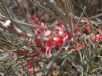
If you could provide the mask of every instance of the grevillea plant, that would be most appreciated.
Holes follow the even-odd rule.
[[[42,62],[47,62],[45,61],[46,59],[44,58],[51,59],[52,59],[54,55],[55,52],[58,52],[61,47],[63,47],[63,49],[65,49],[59,52],[63,54],[63,51],[65,50],[69,51],[67,50],[74,52],[72,51],[79,53],[82,51],[80,50],[86,49],[87,45],[98,46],[99,46],[99,44],[95,45],[94,43],[98,43],[98,42],[102,41],[102,34],[100,33],[95,35],[93,32],[92,27],[89,25],[92,25],[87,23],[89,22],[85,22],[85,21],[82,17],[81,21],[82,20],[77,28],[77,30],[76,28],[73,36],[71,33],[71,31],[70,33],[68,29],[67,31],[65,25],[61,24],[57,25],[56,26],[54,30],[49,30],[48,27],[49,29],[48,25],[47,25],[38,19],[37,17],[33,16],[32,17],[33,21],[32,23],[35,27],[35,25],[45,27],[43,28],[47,28],[47,30],[42,30],[44,29],[38,28],[34,29],[34,33],[35,32],[32,38],[36,38],[32,41],[33,40],[29,41],[30,45],[37,47],[36,49],[30,50],[18,50],[13,52],[18,56],[21,56],[21,60],[23,55],[25,59],[27,60],[23,62],[23,65],[26,61],[26,64],[22,66],[28,65],[27,66],[26,69],[28,69],[28,70],[31,74],[35,72],[36,72],[36,68],[34,67],[37,67],[32,64],[37,61],[37,63]],[[20,38],[23,40],[26,40],[26,42],[29,38],[26,34],[25,38],[21,34]],[[75,21],[77,21],[75,24],[73,20],[73,24],[74,26],[72,27],[75,27],[77,22],[78,22],[77,18]],[[90,40],[88,45],[84,42],[87,40]],[[63,55],[62,58],[67,58],[66,55]],[[55,50],[56,50],[54,53],[54,49],[54,48],[58,48],[56,49]],[[74,42],[72,45],[71,42]],[[62,45],[65,44],[65,46]],[[83,40],[84,38],[85,40]],[[19,62],[19,59],[18,60]]]
[[[3,13],[0,12],[0,64],[0,75],[9,76],[39,76],[91,76],[95,75],[97,76],[101,75],[102,71],[102,64],[101,66],[102,60],[102,33],[101,20],[97,17],[98,18],[88,17],[86,15],[86,9],[88,9],[84,7],[82,13],[80,17],[75,16],[73,10],[71,0],[53,0],[55,1],[49,0],[22,0],[22,2],[17,0],[14,0],[14,7],[12,3],[11,7],[9,4],[9,0],[6,3],[6,0],[1,0],[0,2],[2,7],[1,9]],[[24,5],[21,4],[23,3]]]

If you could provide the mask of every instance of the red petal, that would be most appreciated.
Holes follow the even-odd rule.
[[[72,39],[71,38],[71,33],[67,32],[64,34],[68,36],[68,40]]]
[[[46,56],[49,58],[53,57],[52,56],[51,52],[51,48],[49,47],[47,47],[46,50]]]
[[[58,48],[62,46],[63,41],[62,38],[58,37],[57,38],[55,41],[55,44]]]
[[[27,67],[28,71],[31,73],[35,72],[34,71],[34,69],[33,64],[29,64]]]
[[[52,47],[54,43],[54,41],[52,40],[50,40],[46,42],[46,46],[48,47]]]
[[[95,39],[98,41],[102,41],[102,34],[98,34],[98,36],[97,34]]]
[[[41,40],[38,40],[38,38],[35,42],[36,46],[42,46],[42,44]]]

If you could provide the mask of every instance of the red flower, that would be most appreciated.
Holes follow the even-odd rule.
[[[57,46],[59,49],[62,45],[64,40],[64,42],[65,42],[70,40],[71,38],[71,34],[68,32],[64,32],[65,27],[62,23],[61,25],[57,26],[55,31],[54,32],[50,30],[44,30],[37,28],[35,31],[36,35],[37,36],[35,37],[39,39],[36,39],[36,40],[35,43],[37,46],[41,46],[45,47],[46,51],[46,55],[47,57],[51,57],[52,56],[51,51],[51,50],[53,46]],[[36,21],[32,24],[36,24],[43,27],[48,28],[44,23],[34,16],[32,16],[32,20],[33,19]],[[44,41],[43,41],[38,38],[39,36],[41,39],[42,32],[44,35]]]
[[[49,59],[52,55],[51,52],[51,50],[54,44],[54,41],[53,40],[49,40],[47,41],[46,42],[46,48],[45,46],[46,50],[46,55]]]
[[[64,30],[65,28],[65,26],[63,24],[56,27],[56,29],[60,31],[60,30]]]
[[[47,58],[51,58],[52,56],[51,51],[51,47],[46,47],[46,54]]]
[[[34,71],[34,69],[33,64],[29,64],[27,67],[27,70],[31,73],[35,72]]]
[[[97,34],[99,35],[96,35],[95,39],[98,41],[102,41],[102,34]]]
[[[54,45],[54,41],[52,40],[48,40],[46,43],[47,48],[48,47],[52,47]]]
[[[86,29],[89,33],[91,30],[90,26],[84,26],[80,29]]]
[[[37,28],[35,31],[36,35],[38,36],[44,32],[44,30]]]
[[[76,25],[78,21],[79,20],[74,20],[73,22],[73,26],[77,26]]]
[[[33,19],[34,19],[35,21],[39,19],[37,17],[33,15],[32,18]]]
[[[78,27],[75,31],[75,33],[77,33],[78,35],[79,32],[82,33],[79,31],[85,29],[89,34],[91,31],[91,27],[89,26],[82,26]]]
[[[62,24],[59,26],[61,30],[64,30],[65,28],[66,27]]]
[[[55,44],[55,46],[59,47],[57,48],[61,47],[63,42],[62,37],[59,36],[54,38]]]
[[[88,19],[84,17],[82,19],[81,17],[81,22],[87,22]]]
[[[72,37],[70,32],[66,31],[68,32],[65,32],[65,36],[69,37],[67,39],[68,41],[71,40]]]

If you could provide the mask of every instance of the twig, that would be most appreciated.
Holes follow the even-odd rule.
[[[65,0],[66,5],[68,13],[67,12],[68,15],[66,16],[70,15],[70,31],[73,36],[73,18],[70,14],[74,15],[73,14],[73,10],[71,0]]]
[[[102,16],[102,13],[99,14],[94,16],[89,17],[92,18],[97,18],[101,16]]]
[[[6,18],[6,16],[5,16],[1,14],[0,13],[0,18]]]
[[[54,30],[54,27],[53,29],[51,28],[45,28],[36,24],[34,24],[34,25],[29,23],[23,22],[19,20],[14,20],[16,19],[11,18],[11,21],[15,23],[17,23],[21,25],[25,25],[26,26],[34,29],[35,28],[39,28],[45,30]],[[19,26],[19,25],[18,24],[18,26]]]
[[[84,5],[83,11],[78,21],[73,30],[74,32],[77,27],[78,27],[82,17],[83,17],[84,14],[86,10],[86,7]]]
[[[32,0],[33,2],[34,3],[35,3],[41,8],[46,11],[54,17],[58,19],[59,21],[63,23],[63,20],[62,20],[58,17],[52,12],[45,7],[43,6],[39,3],[33,0]]]
[[[17,0],[15,0],[19,7],[22,13],[22,14],[25,18],[26,22],[30,23],[29,22],[29,20],[27,18],[25,13],[23,9]]]
[[[12,16],[12,15],[9,10],[7,6],[7,4],[5,0],[1,0],[2,5],[4,8],[6,14],[10,19]]]
[[[34,25],[32,24],[28,24],[30,23],[23,22],[19,20],[10,19],[15,23],[19,23],[18,24],[24,25],[31,28],[40,28],[46,30],[48,29],[46,28],[45,28],[41,26],[39,26],[35,24]]]

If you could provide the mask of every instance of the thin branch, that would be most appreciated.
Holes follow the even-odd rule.
[[[83,11],[78,21],[73,30],[74,32],[77,27],[78,27],[82,17],[83,17],[84,14],[86,10],[86,7],[84,5]]]
[[[45,7],[43,6],[39,3],[33,0],[33,3],[35,3],[41,8],[46,11],[54,17],[58,19],[62,24],[63,22],[63,20],[62,20],[58,17],[52,12]]]
[[[17,0],[15,0],[19,7],[22,13],[22,14],[25,18],[26,22],[30,23],[29,22],[29,20],[27,18],[25,13],[23,9]]]

